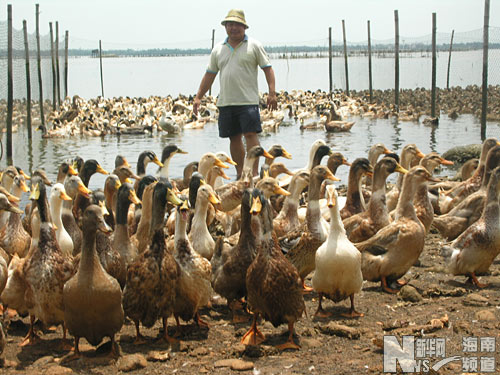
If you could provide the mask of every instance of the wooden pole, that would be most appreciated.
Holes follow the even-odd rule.
[[[215,41],[215,29],[212,29],[212,33],[211,46],[211,50],[213,50]],[[209,89],[209,96],[211,96],[211,86]]]
[[[44,111],[44,107],[42,79],[41,58],[40,38],[39,29],[39,4],[36,4],[36,30],[37,52],[37,68],[38,72],[39,92],[39,105],[41,124],[45,125]]]
[[[395,32],[395,101],[396,111],[399,112],[399,104],[400,106],[399,97],[399,25],[398,10],[394,10]]]
[[[31,106],[31,90],[30,71],[30,67],[29,60],[30,56],[28,42],[27,25],[27,21],[23,19],[23,24],[24,44],[25,48],[26,70],[26,84],[27,88],[26,113],[26,122],[28,135],[28,139],[32,140],[32,129]]]
[[[102,97],[104,100],[104,95],[103,78],[102,60],[102,49],[101,40],[99,40],[99,51],[100,67],[100,71],[101,87]]]
[[[55,47],[55,52],[56,72],[57,96],[58,109],[61,105],[60,84],[60,76],[59,55],[59,31],[58,22],[57,20],[55,24],[56,28]]]
[[[57,109],[57,105],[56,94],[57,88],[56,75],[55,62],[54,43],[54,39],[52,22],[49,22],[50,36],[51,58],[52,73],[53,93],[53,101],[52,106],[54,111],[55,110]]]
[[[436,117],[436,13],[432,13],[432,69],[431,92],[431,117],[434,118]]]
[[[483,39],[483,61],[482,84],[482,101],[481,124],[481,139],[483,142],[486,138],[486,125],[488,105],[488,56],[489,34],[489,22],[490,4],[490,0],[485,0],[484,16]]]
[[[450,71],[451,59],[453,42],[454,34],[454,30],[452,30],[451,39],[450,43],[449,54],[447,70],[447,82],[446,87],[448,91],[449,89],[449,81]]]
[[[8,15],[8,28],[7,39],[8,59],[7,82],[7,121],[6,125],[7,129],[7,161],[9,165],[13,165],[12,154],[13,156],[12,143],[12,130],[13,108],[13,41],[12,16],[12,5],[8,3],[7,7]]]
[[[332,93],[333,89],[333,71],[332,66],[333,68],[332,53],[332,29],[333,28],[329,27],[329,92]]]
[[[68,57],[69,37],[69,32],[67,29],[65,32],[65,58],[64,77],[64,97],[66,98],[68,95]]]
[[[373,97],[372,76],[372,66],[371,45],[371,37],[370,24],[370,20],[367,21],[368,37],[368,60],[369,80],[369,91],[370,103],[373,103]]]
[[[349,95],[349,84],[348,67],[348,63],[347,46],[346,37],[345,24],[345,20],[342,20],[343,39],[344,49],[345,70],[346,88],[346,95],[350,96]]]

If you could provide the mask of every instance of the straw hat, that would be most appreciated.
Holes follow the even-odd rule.
[[[228,13],[226,17],[220,24],[225,25],[225,23],[230,21],[239,23],[244,25],[246,27],[244,28],[249,28],[248,24],[246,23],[244,11],[239,9],[233,9],[228,12]]]

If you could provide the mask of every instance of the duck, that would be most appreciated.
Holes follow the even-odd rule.
[[[70,235],[73,245],[73,256],[80,252],[82,241],[82,232],[76,221],[72,211],[73,203],[75,200],[77,195],[80,194],[89,199],[91,192],[83,183],[80,177],[75,175],[66,179],[64,186],[66,193],[72,200],[64,200],[62,203],[61,219],[65,230]]]
[[[72,164],[66,161],[65,161],[60,164],[60,165],[58,169],[58,173],[56,178],[56,182],[64,184],[66,178],[70,176],[77,175],[78,173],[75,169]]]
[[[470,226],[452,242],[443,247],[441,253],[445,257],[446,271],[452,275],[465,275],[478,288],[485,288],[488,284],[482,283],[478,280],[477,275],[487,272],[489,268],[500,251],[500,232],[497,230],[500,225],[500,219],[499,215],[500,211],[499,197],[500,189],[500,167],[496,167],[491,173],[487,189],[486,201],[480,218]]]
[[[141,203],[133,206],[133,218],[130,210],[128,214],[129,230],[129,234],[133,237],[135,236],[140,222],[142,217],[142,207],[143,209],[142,200],[143,194],[146,187],[152,183],[157,181],[157,178],[151,175],[146,175],[139,179],[139,184],[135,190],[136,190],[136,194]],[[142,234],[148,232],[147,237],[145,244],[149,243],[149,230],[150,220],[146,225],[147,230]]]
[[[157,177],[161,177],[169,180],[169,175],[168,171],[170,162],[174,155],[179,154],[187,154],[187,152],[183,150],[176,145],[171,144],[164,147],[162,151],[161,160],[162,167],[160,167],[157,173]]]
[[[134,173],[130,167],[124,165],[117,167],[113,170],[112,174],[117,175],[121,183],[127,182],[131,183],[131,179],[138,180],[140,180],[140,177]]]
[[[246,272],[256,255],[257,240],[252,226],[250,209],[252,204],[253,194],[260,194],[256,189],[245,189],[240,206],[241,216],[241,227],[237,243],[233,246],[222,236],[218,238],[211,261],[212,271],[212,285],[215,292],[226,299],[229,307],[232,310],[233,322],[247,321],[244,317],[237,313],[237,301],[246,296]]]
[[[305,291],[311,291],[311,288],[305,286],[305,279],[309,273],[313,272],[315,265],[315,254],[318,247],[326,240],[328,233],[328,223],[321,223],[321,213],[319,205],[319,198],[321,185],[324,180],[329,179],[333,181],[340,180],[334,176],[326,166],[319,165],[314,167],[310,174],[308,190],[308,199],[306,221],[300,228],[295,231],[289,233],[280,239],[280,245],[289,249],[286,253],[286,257],[297,269],[301,279]]]
[[[500,164],[500,146],[494,146],[488,153],[484,168],[481,187],[475,192],[470,194],[455,207],[447,213],[443,215],[436,216],[432,222],[434,226],[440,233],[444,237],[450,241],[456,238],[468,227],[473,223],[478,220],[482,213],[486,199],[488,188],[489,179],[494,168]]]
[[[40,220],[39,237],[37,245],[31,249],[24,262],[22,271],[26,286],[24,299],[30,316],[30,326],[29,331],[22,345],[30,345],[35,343],[38,339],[34,331],[34,325],[35,317],[42,321],[46,326],[63,324],[64,320],[63,286],[75,272],[72,259],[68,259],[62,252],[57,242],[54,228],[49,219],[49,210],[45,185],[39,177],[35,177],[35,181],[32,181],[32,188],[30,199],[35,199]],[[66,329],[63,325],[63,344],[66,339]]]
[[[372,194],[366,210],[357,214],[351,216],[343,220],[343,225],[349,240],[353,242],[361,242],[370,238],[381,229],[390,223],[391,219],[386,204],[386,181],[388,176],[392,173],[396,172],[403,173],[407,173],[407,170],[401,167],[397,161],[391,157],[384,157],[375,165],[372,184]]]
[[[208,152],[203,154],[199,161],[198,168],[198,172],[202,175],[205,180],[207,180],[208,174],[210,170],[213,166],[217,166],[225,169],[230,168],[224,162],[215,155],[217,154],[210,152]]]
[[[214,165],[209,171],[207,175],[206,181],[208,185],[209,185],[214,189],[223,185],[225,184],[223,183],[217,183],[218,179],[221,178],[225,180],[230,180],[230,177],[225,173],[223,168]]]
[[[278,144],[273,144],[267,151],[269,154],[273,156],[273,158],[265,158],[265,164],[270,165],[272,165],[277,157],[283,157],[287,159],[292,159],[292,155],[287,151],[285,149],[282,145]]]
[[[105,178],[104,188],[105,202],[108,213],[105,218],[106,222],[113,230],[115,226],[116,208],[117,193],[122,184],[118,176],[114,174],[110,174]],[[136,182],[138,186],[138,181],[136,181]]]
[[[327,118],[325,124],[324,122],[324,127],[326,132],[348,132],[354,126],[355,122],[353,121],[346,121],[341,119],[337,119],[333,116],[331,111],[335,112],[332,107],[332,111],[328,110],[325,111]]]
[[[371,165],[374,166],[376,165],[378,160],[380,156],[384,154],[386,155],[391,153],[391,151],[382,143],[376,143],[370,147],[368,154],[368,159]],[[365,184],[368,188],[371,184],[371,178],[367,176],[365,178]]]
[[[9,166],[3,171],[2,178],[0,184],[9,194],[14,183],[14,178],[19,174],[15,166]],[[8,217],[9,216],[7,212],[0,212],[0,227],[4,227],[6,225]]]
[[[294,174],[289,185],[289,189],[290,195],[285,197],[282,208],[274,219],[273,224],[274,229],[278,238],[284,236],[288,233],[298,229],[300,227],[301,223],[298,216],[298,210],[300,203],[300,198],[303,191],[309,184],[310,172],[305,169]]]
[[[117,154],[115,158],[115,168],[120,168],[118,167],[124,166],[130,168],[131,168],[131,166],[126,157],[120,154]]]
[[[356,311],[354,304],[354,295],[361,291],[363,283],[363,277],[361,269],[361,254],[358,250],[348,238],[342,222],[337,202],[338,195],[334,184],[328,184],[325,189],[327,204],[330,211],[330,230],[327,240],[317,249],[315,257],[315,268],[312,280],[313,289],[318,293],[318,306],[315,316],[322,317],[326,317],[330,314],[324,310],[322,306],[322,298],[325,296],[337,303],[349,297],[350,298],[351,306],[348,314],[342,314],[351,318],[365,315]]]
[[[349,163],[342,153],[338,152],[332,152],[327,161],[327,166],[334,175],[336,174],[338,168],[342,165],[351,166],[351,163]]]
[[[152,216],[151,216],[153,201],[153,192],[155,184],[158,180],[154,177],[150,175],[146,175],[140,180],[139,187],[137,191],[137,196],[141,203],[140,205],[136,205],[135,219],[137,223],[137,229],[134,234],[131,235],[131,240],[137,244],[138,252],[139,254],[143,252],[150,243],[152,234],[150,230]]]
[[[109,173],[101,167],[97,160],[93,159],[89,159],[84,162],[82,169],[79,172],[79,176],[86,187],[90,186],[89,185],[90,179],[95,173],[99,173],[104,175],[108,175]],[[76,198],[74,202],[73,209],[73,213],[78,223],[83,212],[89,203],[89,199],[83,195],[79,194]]]
[[[189,187],[189,182],[193,173],[198,171],[199,162],[197,161],[192,161],[185,166],[183,170],[183,177],[181,178],[177,178],[171,179],[172,185],[180,191],[181,191]]]
[[[217,158],[223,162],[231,165],[236,166],[237,164],[227,153],[223,151],[220,151],[215,154]],[[221,175],[220,175],[216,177],[215,176],[215,180],[212,185],[209,183],[214,189],[224,184],[224,179],[225,179],[229,180],[231,178],[226,178]],[[210,172],[213,168],[217,168],[221,169],[221,167],[213,166],[208,173],[207,178],[207,182],[209,181],[208,174],[209,176]]]
[[[115,228],[111,242],[113,248],[120,254],[121,266],[120,276],[124,274],[129,264],[135,260],[138,254],[137,245],[130,240],[128,229],[127,216],[130,204],[141,204],[132,185],[128,183],[124,183],[119,187],[117,198],[116,219]],[[122,286],[124,281],[125,280],[118,280]]]
[[[241,202],[244,189],[251,187],[253,187],[253,178],[252,174],[254,164],[255,164],[260,156],[263,156],[267,158],[273,158],[261,145],[254,146],[247,152],[243,166],[241,179],[224,185],[216,189],[215,190],[221,202],[218,208],[224,212],[228,212],[234,210]]]
[[[176,211],[176,216],[174,240],[174,256],[180,268],[179,278],[177,284],[175,301],[173,313],[177,324],[177,335],[181,333],[180,318],[187,322],[194,318],[198,326],[208,327],[208,324],[201,319],[199,312],[200,308],[208,304],[213,292],[211,284],[211,276],[212,272],[210,262],[195,251],[192,246],[187,235],[186,229],[189,216],[189,203],[185,199],[182,204],[177,206]]]
[[[202,185],[198,188],[196,199],[195,209],[188,237],[194,250],[206,259],[211,260],[214,251],[215,242],[208,229],[207,224],[207,212],[209,203],[216,205],[220,203],[213,190],[213,188],[202,180],[203,181]]]
[[[464,163],[457,174],[452,180],[455,181],[464,181],[471,177],[479,166],[479,159],[477,158],[471,158]]]
[[[466,197],[477,190],[481,187],[484,174],[485,163],[489,152],[493,147],[500,145],[500,142],[495,138],[491,137],[484,140],[481,149],[479,164],[474,173],[470,178],[457,184],[451,189],[445,192],[444,196],[440,196],[439,206],[441,214],[446,214]],[[433,187],[439,187],[439,183],[438,185]]]
[[[49,201],[50,213],[55,229],[57,242],[63,254],[68,257],[72,256],[74,248],[73,241],[71,237],[64,227],[62,220],[62,205],[63,201],[71,201],[72,199],[67,194],[65,190],[64,185],[60,183],[53,184],[50,194]]]
[[[141,178],[146,175],[146,169],[148,164],[152,162],[160,167],[160,168],[163,167],[163,163],[161,162],[153,151],[149,150],[144,150],[146,151],[141,152],[138,157],[138,161],[136,167],[136,175],[140,177]]]
[[[259,316],[272,323],[275,328],[282,324],[287,324],[289,334],[286,342],[276,346],[280,350],[290,349],[295,350],[300,349],[300,345],[296,344],[293,339],[294,327],[296,322],[304,313],[305,307],[300,276],[296,269],[282,253],[273,236],[272,215],[270,204],[262,193],[260,195],[252,194],[252,200],[251,211],[252,215],[258,215],[260,242],[257,249],[257,255],[246,272],[247,299],[249,307],[254,314],[252,324],[249,330],[243,337],[241,342],[246,345],[256,345],[265,340],[265,336],[258,330],[257,325]]]
[[[396,211],[395,220],[390,223],[367,240],[354,244],[362,254],[362,270],[364,280],[373,281],[381,281],[382,289],[389,293],[398,293],[397,289],[390,288],[389,284],[394,281],[403,286],[404,282],[399,280],[418,259],[424,247],[425,229],[416,215],[413,202],[416,192],[421,185],[433,180],[431,175],[423,166],[417,166],[410,169],[404,178],[400,197]]]
[[[411,163],[414,158],[418,158],[420,159],[425,156],[418,148],[415,144],[406,144],[403,148],[401,152],[400,160],[400,164],[404,169],[409,170]],[[396,185],[386,194],[387,206],[389,212],[394,210],[396,208],[398,201],[400,192],[402,188],[403,179],[403,175],[399,175],[397,181]]]
[[[434,218],[434,208],[431,199],[431,195],[426,184],[420,186],[419,190],[418,190],[414,199],[414,204],[417,216],[424,226],[427,235],[429,231]],[[453,165],[453,162],[443,158],[436,152],[432,152],[424,156],[420,161],[420,164],[425,168],[433,175],[435,169],[440,165]],[[437,197],[435,201],[437,204]]]
[[[120,331],[124,321],[124,311],[122,305],[122,295],[120,286],[117,280],[108,274],[103,268],[96,252],[96,232],[110,233],[112,229],[105,223],[103,215],[104,206],[100,207],[92,204],[87,207],[83,215],[83,241],[78,269],[74,275],[64,284],[63,292],[64,314],[64,323],[70,334],[74,336],[74,351],[72,359],[80,358],[79,343],[80,338],[85,338],[91,345],[96,346],[100,344],[104,337],[109,337],[111,341],[111,354],[115,357],[119,355],[119,350],[114,336]]]
[[[353,161],[348,176],[348,187],[345,205],[341,208],[340,213],[343,220],[355,214],[362,212],[366,210],[363,192],[361,185],[362,178],[365,174],[370,177],[373,175],[373,167],[370,163],[367,158],[358,158]]]
[[[28,252],[32,238],[22,225],[21,217],[18,212],[19,210],[9,209],[11,210],[3,209],[1,211],[6,214],[6,223],[0,230],[0,248],[2,248],[11,256],[17,253],[19,257],[24,257]],[[23,192],[29,192],[29,188],[26,184],[25,179],[23,175],[18,174],[14,177],[11,189],[12,195],[18,199],[20,199]],[[10,205],[11,206],[18,208],[18,203],[10,203],[7,197],[2,194]]]
[[[169,336],[167,326],[167,319],[172,314],[176,296],[176,288],[180,273],[180,268],[174,257],[166,248],[165,235],[163,230],[165,209],[168,201],[175,205],[182,203],[173,192],[171,184],[167,181],[162,180],[149,185],[146,189],[152,193],[152,204],[144,208],[146,215],[151,216],[150,230],[152,233],[151,240],[146,249],[129,266],[127,270],[127,281],[123,293],[123,307],[126,315],[133,320],[136,330],[136,344],[146,342],[140,332],[140,323],[146,327],[152,327],[159,318],[163,319],[164,326],[163,337],[168,343],[174,340]]]

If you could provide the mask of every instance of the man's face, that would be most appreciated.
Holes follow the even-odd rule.
[[[227,34],[230,39],[235,41],[239,41],[243,40],[245,33],[245,27],[243,24],[236,22],[229,21],[225,23],[225,27]]]

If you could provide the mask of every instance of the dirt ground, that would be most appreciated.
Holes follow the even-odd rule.
[[[7,341],[2,357],[4,362],[0,374],[115,374],[128,371],[139,374],[191,374],[195,373],[224,374],[239,371],[256,374],[383,374],[383,335],[415,335],[428,339],[445,337],[445,356],[492,356],[498,371],[500,358],[496,353],[499,345],[500,262],[496,261],[490,268],[490,273],[481,277],[480,281],[490,283],[485,289],[479,290],[470,284],[465,284],[465,277],[453,277],[442,273],[443,262],[438,252],[443,239],[437,234],[431,232],[428,237],[418,266],[414,266],[404,277],[413,288],[407,287],[396,296],[382,292],[379,284],[366,282],[360,295],[356,295],[356,308],[366,316],[355,319],[345,319],[339,315],[349,309],[348,300],[337,304],[327,300],[323,306],[334,314],[331,318],[322,320],[313,318],[317,305],[317,293],[305,295],[307,314],[296,325],[296,342],[301,345],[301,350],[280,352],[273,346],[286,341],[287,331],[285,326],[275,328],[263,321],[260,326],[267,339],[260,347],[244,347],[239,341],[249,327],[249,323],[232,324],[230,312],[222,299],[214,299],[212,307],[203,309],[201,313],[203,319],[209,323],[209,329],[199,327],[193,323],[185,326],[180,344],[170,347],[157,339],[161,325],[159,321],[152,329],[142,329],[143,334],[148,337],[147,344],[134,345],[134,326],[128,320],[117,337],[121,350],[121,358],[113,359],[101,353],[107,351],[106,345],[96,351],[84,338],[79,343],[84,358],[60,365],[60,361],[69,351],[62,349],[62,330],[40,332],[43,342],[23,349],[18,345],[28,330],[28,318],[5,321]],[[463,340],[471,337],[482,338],[495,338],[495,353],[480,352],[479,344],[475,352],[464,353]],[[453,361],[432,374],[457,374],[476,371],[465,371],[462,361]],[[169,332],[174,334],[174,318],[169,320]],[[441,359],[430,357],[431,365]]]

